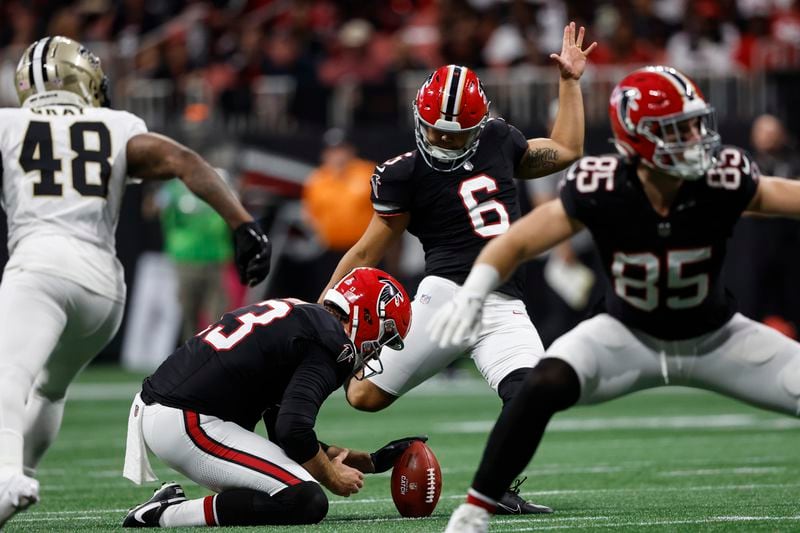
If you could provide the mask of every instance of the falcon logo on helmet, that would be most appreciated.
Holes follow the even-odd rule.
[[[456,170],[467,163],[477,150],[479,142],[479,137],[487,121],[490,103],[487,99],[480,80],[472,70],[458,65],[448,65],[439,68],[427,78],[418,91],[413,105],[416,143],[421,155],[428,165],[437,170],[447,172]],[[440,133],[463,136],[464,145],[458,148],[445,148],[432,143],[428,136],[430,129]]]
[[[394,284],[394,281],[388,278],[379,278],[380,283],[382,283],[383,287],[380,293],[379,298],[380,305],[384,307],[394,299],[394,305],[400,306],[404,300],[403,292]]]
[[[617,102],[617,109],[618,119],[628,133],[635,134],[635,125],[631,119],[630,112],[639,110],[638,102],[641,98],[641,93],[638,88],[632,87],[619,87],[614,90],[611,98]]]
[[[635,71],[624,78],[614,89],[609,104],[609,115],[614,135],[614,144],[621,153],[628,157],[637,157],[645,164],[680,179],[696,180],[701,178],[715,163],[716,154],[721,144],[720,137],[716,130],[716,119],[714,110],[705,100],[700,90],[691,79],[671,67],[652,66]]]
[[[338,363],[353,360],[353,372],[365,371],[356,379],[364,379],[383,371],[380,359],[380,350],[385,346],[397,350],[403,349],[403,341],[410,327],[411,317],[410,299],[401,284],[390,275],[378,269],[367,267],[360,267],[353,270],[325,293],[324,303],[338,308],[348,318],[349,336],[353,346],[346,346],[337,359]]]

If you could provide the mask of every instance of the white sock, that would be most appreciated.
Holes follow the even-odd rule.
[[[64,398],[56,401],[52,401],[33,391],[29,396],[25,412],[24,457],[25,474],[31,477],[35,475],[35,470],[43,456],[57,436],[63,416],[65,402]]]
[[[7,477],[14,474],[23,472],[22,458],[23,454],[23,435],[16,431],[11,429],[0,429],[0,477]]]
[[[216,495],[213,495],[176,504],[170,506],[165,509],[159,520],[159,526],[164,527],[207,526],[213,526],[218,525],[216,513]]]

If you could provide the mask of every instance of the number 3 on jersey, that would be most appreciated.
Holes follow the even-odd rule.
[[[285,318],[293,308],[292,304],[300,301],[288,299],[286,300],[267,300],[254,305],[267,309],[262,313],[247,312],[236,317],[241,324],[234,330],[228,334],[223,333],[224,326],[218,325],[214,327],[210,327],[198,334],[217,351],[227,351],[231,349],[253,332],[254,327],[267,325],[275,320]]]
[[[480,174],[462,182],[459,188],[459,194],[470,218],[470,222],[476,234],[484,238],[490,238],[505,233],[510,226],[510,218],[505,207],[500,201],[492,199],[479,203],[475,195],[479,191],[491,193],[499,190],[495,180],[484,174]],[[487,223],[487,216],[490,212],[495,214],[496,221]]]
[[[108,189],[108,183],[111,173],[111,165],[109,161],[111,154],[111,138],[108,128],[102,122],[78,122],[71,125],[69,132],[71,149],[76,154],[71,163],[72,184],[75,190],[83,196],[92,196],[105,197]],[[21,167],[27,173],[39,171],[40,180],[34,184],[33,196],[62,196],[63,186],[55,181],[55,173],[62,171],[62,160],[54,157],[52,130],[49,122],[31,121],[25,135],[19,161]],[[90,183],[87,179],[87,167],[88,163],[97,164],[100,183]],[[86,136],[93,133],[95,142],[86,142],[93,136]],[[95,145],[89,148],[88,144]]]

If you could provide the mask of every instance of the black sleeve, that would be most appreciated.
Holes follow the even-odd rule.
[[[509,140],[512,149],[515,172],[517,171],[524,155],[528,149],[528,142],[524,135],[520,130],[509,124]]]
[[[412,152],[408,152],[376,166],[374,173],[371,179],[371,202],[376,213],[385,216],[396,215],[408,211],[411,203],[411,189],[409,181],[415,162]]]
[[[747,207],[752,200],[756,193],[760,176],[760,172],[757,165],[744,150],[731,146],[725,146],[720,152],[718,157],[719,161],[717,165],[708,172],[707,178],[709,185],[728,196],[731,200],[730,205],[733,210],[733,216],[738,217]]]
[[[591,211],[590,206],[585,195],[579,193],[576,187],[575,171],[579,162],[575,162],[567,171],[559,184],[559,195],[566,212],[569,217],[581,221],[585,226],[591,217]]]
[[[330,355],[321,347],[312,343],[303,343],[302,347],[305,352],[305,357],[294,373],[284,393],[275,425],[275,435],[278,443],[287,455],[300,465],[315,456],[319,448],[319,444],[314,429],[316,418],[322,403],[339,385],[334,363]]]

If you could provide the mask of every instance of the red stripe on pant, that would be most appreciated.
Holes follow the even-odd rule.
[[[187,430],[192,441],[202,450],[211,455],[251,469],[271,477],[290,486],[300,484],[301,480],[288,471],[266,460],[224,445],[214,440],[200,427],[199,414],[191,411],[184,411],[184,418]]]
[[[204,514],[206,525],[211,526],[215,526],[219,525],[216,521],[214,511],[214,501],[217,495],[205,497],[203,503]]]

